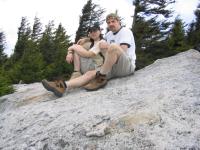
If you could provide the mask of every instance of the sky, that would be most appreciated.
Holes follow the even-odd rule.
[[[32,27],[35,15],[39,18],[43,26],[43,30],[50,20],[54,20],[55,26],[56,28],[60,22],[67,31],[67,35],[71,36],[71,40],[74,41],[75,34],[79,24],[79,16],[81,15],[83,6],[87,3],[87,0],[74,0],[70,1],[66,0],[0,0],[0,7],[1,5],[0,14],[0,31],[3,31],[6,37],[6,48],[4,52],[8,55],[12,54],[17,38],[17,32],[20,25],[21,19],[23,17],[27,17],[31,27]],[[119,15],[124,18],[123,22],[130,28],[132,24],[132,16],[134,12],[134,8],[132,4],[132,0],[93,0],[92,3],[99,4],[101,8],[105,8],[106,12],[105,12],[103,17],[106,17],[107,14],[114,12],[118,10]],[[174,16],[179,14],[182,19],[187,23],[189,23],[194,20],[194,16],[193,12],[196,8],[199,0],[177,0],[177,2],[175,5],[175,12]],[[106,29],[106,23],[102,25],[102,28]]]

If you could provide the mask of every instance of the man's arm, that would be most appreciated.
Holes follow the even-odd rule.
[[[126,44],[120,44],[120,46],[124,51],[125,53],[127,51],[128,47],[128,45]]]

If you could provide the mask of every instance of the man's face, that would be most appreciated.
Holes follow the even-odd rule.
[[[115,32],[116,32],[120,29],[121,25],[120,27],[120,22],[117,20],[113,18],[111,18],[107,20],[107,24],[110,31]]]

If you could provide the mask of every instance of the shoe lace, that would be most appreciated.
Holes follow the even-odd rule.
[[[102,82],[106,80],[106,75],[104,75],[100,74],[100,72],[99,70],[96,74],[97,83],[98,82]]]
[[[55,80],[55,83],[56,87],[62,88],[66,88],[66,85],[64,81],[60,80]]]

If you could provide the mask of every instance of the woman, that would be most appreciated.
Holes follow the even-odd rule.
[[[98,42],[101,40],[102,40],[102,36],[100,27],[97,25],[93,25],[95,26],[90,27],[88,31],[88,34],[89,38],[85,38],[78,41],[78,43],[73,45],[68,48],[68,54],[66,57],[66,61],[69,63],[73,63],[74,65],[74,71],[72,74],[70,79],[73,79],[87,72],[87,71],[96,69],[102,65],[103,63],[103,55],[98,51],[96,51],[95,47],[96,47]]]
[[[105,40],[102,40],[101,30],[99,26],[95,25],[89,28],[89,35],[91,43],[89,47],[90,47],[88,51],[86,48],[87,43],[84,49],[84,43],[86,43],[87,39],[83,39],[78,42],[78,44],[71,45],[68,49],[68,54],[66,57],[66,61],[69,63],[74,63],[74,72],[72,75],[70,80],[65,82],[66,81],[59,80],[52,82],[47,81],[46,79],[42,80],[42,83],[45,89],[52,92],[57,96],[60,97],[64,94],[66,90],[69,90],[73,88],[77,88],[86,85],[95,78],[97,70],[98,70],[103,63],[103,59],[101,55],[98,53],[105,51],[99,48],[99,43]],[[80,74],[83,73],[83,75]]]

